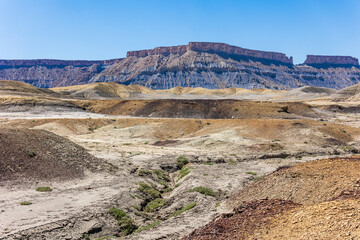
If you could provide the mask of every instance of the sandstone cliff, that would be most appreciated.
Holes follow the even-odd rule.
[[[293,64],[293,60],[292,57],[288,58],[285,54],[281,53],[273,52],[269,52],[254,50],[246,49],[222,43],[196,42],[191,42],[187,45],[183,45],[172,47],[159,47],[149,50],[131,51],[127,53],[127,57],[135,56],[136,57],[145,57],[151,55],[160,55],[179,54],[183,54],[188,51],[206,52],[211,53],[222,54],[226,54],[232,56],[242,57],[246,57],[261,60],[261,59],[268,60],[285,64]]]
[[[350,56],[330,56],[312,55],[307,55],[307,58],[304,64],[311,65],[340,65],[359,66],[359,62],[358,59]]]

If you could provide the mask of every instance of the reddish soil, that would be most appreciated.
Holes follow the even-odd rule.
[[[291,201],[279,200],[269,200],[263,199],[261,200],[256,200],[246,203],[235,209],[232,213],[223,215],[201,228],[193,232],[188,236],[183,239],[186,240],[210,240],[233,239],[245,239],[255,231],[264,225],[268,224],[271,219],[278,214],[286,210],[299,206]]]

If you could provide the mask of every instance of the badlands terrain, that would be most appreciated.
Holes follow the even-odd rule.
[[[307,86],[290,90],[248,89],[234,88],[214,89],[177,87],[165,90],[154,90],[138,85],[125,86],[110,82],[48,89],[41,89],[22,82],[3,80],[0,84],[0,239],[360,239],[360,181],[360,156],[360,129],[359,112],[360,86],[356,85],[340,90]]]

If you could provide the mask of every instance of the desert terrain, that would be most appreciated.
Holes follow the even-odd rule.
[[[359,194],[360,135],[359,106],[360,87],[357,85],[340,90],[307,86],[286,91],[282,90],[227,88],[223,89],[187,88],[178,87],[166,90],[155,90],[135,85],[126,86],[110,82],[48,89],[41,89],[18,81],[0,81],[0,239],[274,239],[360,239],[358,226],[360,201]]]

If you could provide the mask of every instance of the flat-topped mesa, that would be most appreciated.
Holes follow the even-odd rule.
[[[182,54],[190,50],[192,51],[214,53],[221,54],[225,54],[231,56],[243,58],[254,59],[261,59],[269,61],[273,61],[288,64],[293,64],[293,59],[288,57],[282,53],[262,51],[246,49],[239,47],[226,44],[222,43],[198,42],[191,42],[187,45],[183,45],[170,47],[158,47],[150,50],[130,51],[127,53],[127,57],[135,56],[136,57],[145,57],[151,55],[159,55],[178,54]]]
[[[331,65],[340,66],[359,66],[359,62],[358,59],[350,56],[332,56],[312,55],[307,55],[307,60],[303,63],[305,64],[313,66],[326,66],[324,65],[333,66]]]
[[[121,61],[122,59],[100,60],[91,61],[85,60],[67,60],[45,59],[23,60],[1,60],[0,58],[0,68],[3,67],[12,67],[17,68],[22,67],[43,66],[61,67],[68,66],[90,66],[94,64],[112,64],[116,62]]]

